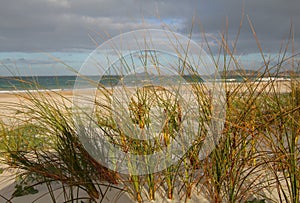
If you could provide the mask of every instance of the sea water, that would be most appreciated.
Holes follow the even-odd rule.
[[[0,92],[8,92],[17,91],[19,92],[31,90],[72,90],[74,87],[75,81],[78,79],[77,76],[30,76],[10,77],[12,76],[6,77],[0,77]],[[106,86],[115,86],[118,82],[120,77],[116,76],[105,76],[101,78],[101,80],[99,76],[87,76],[84,80],[97,82],[99,84]]]
[[[157,84],[167,83],[166,82],[171,80],[173,85],[177,80],[186,83],[200,83],[204,81],[202,77],[196,76],[185,75],[178,79],[178,76],[154,76],[136,75],[132,76],[105,75],[101,77],[99,76],[85,76],[81,78],[74,75],[70,76],[22,76],[18,77],[8,76],[0,76],[0,93],[11,92],[19,92],[31,90],[33,91],[38,90],[73,90],[75,82],[79,80],[80,82],[85,81],[89,84],[89,88],[94,87],[101,86],[112,87],[118,85],[122,85],[123,77],[127,78],[126,85],[130,86],[134,86],[138,83],[146,83],[144,84],[160,81]],[[234,78],[229,78],[225,80],[228,82],[241,82],[241,80]],[[211,77],[211,79],[217,82],[224,82],[224,80],[222,79],[217,80]],[[132,84],[127,81],[132,80]],[[134,79],[129,78],[133,77]]]

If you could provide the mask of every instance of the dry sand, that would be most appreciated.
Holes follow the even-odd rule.
[[[14,169],[7,169],[6,165],[1,164],[0,168],[6,168],[0,177],[0,203],[4,202],[11,203],[9,202],[16,203],[27,203],[31,202],[42,203],[48,203],[53,202],[47,188],[45,184],[33,187],[39,191],[35,194],[31,194],[19,197],[14,198],[10,200],[12,195],[15,190],[16,183],[15,179],[15,175],[17,171]],[[120,195],[120,191],[116,189],[110,188],[112,189],[108,190],[106,195],[102,202],[105,203],[115,202],[130,203],[132,202],[130,198],[125,194]],[[55,183],[51,184],[53,189],[56,202],[60,203],[65,202],[64,193],[63,195],[63,190],[60,183]],[[79,194],[83,197],[87,197],[86,193],[80,190]],[[74,194],[77,194],[77,189],[74,189]],[[90,202],[88,201],[82,200],[78,202]],[[102,187],[102,189],[104,192],[106,188]]]
[[[291,92],[291,81],[276,81],[272,82],[268,81],[269,82],[264,81],[262,82],[251,82],[243,83],[233,82],[227,83],[225,87],[226,89],[226,91],[234,91],[238,90],[240,92],[248,92],[251,90],[258,92],[262,92],[261,91],[268,93],[275,93],[273,92],[280,93],[286,93]]]
[[[29,104],[26,98],[26,93],[0,93],[0,118],[4,123],[11,122],[14,117],[18,114],[18,108],[14,108],[20,104],[25,105]],[[7,202],[5,198],[9,199],[13,191],[16,184],[14,179],[16,171],[9,169],[4,165],[0,165],[0,168],[5,170],[0,176],[0,202]],[[290,82],[286,81],[282,81],[280,82],[275,82],[273,87],[266,87],[267,82],[255,83],[257,82],[249,83],[244,83],[238,91],[248,91],[250,87],[257,87],[256,91],[274,91],[281,93],[285,93],[290,92]],[[58,92],[44,92],[42,97],[53,101],[65,103],[68,107],[72,105],[72,91],[60,91]],[[47,193],[47,188],[43,185],[38,187],[40,193],[33,195],[27,195],[22,197],[16,198],[12,201],[17,203],[32,202],[42,195]],[[115,190],[110,190],[108,196],[111,199],[107,199],[103,202],[131,202],[130,198],[125,194],[119,197],[116,197],[117,191]],[[226,91],[233,91],[237,86],[242,85],[239,83],[228,83]],[[43,203],[52,202],[50,198],[49,193],[42,198],[37,201]],[[208,202],[204,197],[199,196],[191,202]],[[56,193],[58,202],[62,202],[61,190],[57,190]],[[161,199],[155,202],[165,202]],[[39,93],[32,93],[37,95]],[[63,97],[62,99],[61,94]]]
[[[26,111],[25,112],[29,110],[29,109],[25,107],[32,106],[32,105],[29,98],[28,100],[29,95],[28,93],[20,92],[12,92],[10,93],[0,93],[0,121],[1,121],[7,124],[13,123],[16,117],[20,116],[22,116],[18,114],[22,111]],[[44,92],[31,92],[32,96],[37,98],[39,97],[43,100],[45,101],[63,105],[63,104],[69,107],[73,106],[72,105],[72,91],[60,91],[50,92],[46,91]]]
[[[227,91],[232,91],[237,90],[241,92],[249,91],[251,89],[257,91],[274,92],[281,93],[285,93],[290,92],[291,82],[289,81],[278,81],[273,83],[273,85],[268,85],[268,82],[259,82],[239,83],[233,82],[229,83],[225,86]],[[15,92],[9,93],[0,93],[0,116],[8,116],[14,114],[17,109],[13,108],[20,104],[25,105],[29,103],[26,98],[28,93],[13,93]],[[37,93],[31,93],[35,96],[37,95],[41,95],[50,101],[54,101],[60,103],[65,103],[67,107],[72,107],[72,99],[73,93],[72,89],[67,91],[58,91],[52,92],[48,91]]]

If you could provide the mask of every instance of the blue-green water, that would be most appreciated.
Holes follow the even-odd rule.
[[[73,89],[77,76],[25,76],[21,77],[0,77],[0,92],[12,91],[35,90],[51,89],[52,90],[68,90]],[[99,83],[99,76],[89,76],[86,78],[82,78],[81,81],[87,80],[94,81],[94,84],[103,85],[108,87],[118,85],[119,81],[120,83],[121,76],[113,76],[105,75],[101,79]],[[179,78],[175,76],[150,76],[140,75],[137,77],[134,76],[135,80],[130,84],[131,80],[127,85],[135,85],[135,83],[141,81],[158,80],[164,82],[170,80],[174,82]],[[193,83],[204,82],[200,76],[196,76],[184,75],[180,80],[189,83]],[[241,82],[241,78],[235,78],[227,81],[232,82]],[[126,80],[130,80],[130,75]],[[224,81],[223,79],[219,81]]]
[[[55,76],[41,76],[35,77],[29,76],[26,76],[22,77],[0,77],[0,91],[21,90],[25,90],[46,89],[70,89],[73,87],[76,77],[74,76],[62,76],[64,77],[59,76],[53,77]]]
[[[34,76],[36,77],[30,76],[24,76],[22,77],[0,77],[0,91],[10,91],[15,90],[13,91],[32,90],[38,90],[49,89],[53,90],[57,89],[60,90],[64,90],[73,89],[74,85],[75,82],[77,77],[75,76]],[[101,84],[108,86],[112,86],[116,84],[118,82],[119,78],[118,76],[104,76],[101,81]],[[99,76],[89,76],[88,80],[98,81],[99,80]]]
[[[24,76],[22,77],[0,77],[0,91],[10,91],[15,90],[13,91],[32,90],[40,90],[47,89],[56,90],[54,89],[64,90],[73,89],[75,82],[77,78],[76,76],[34,76],[36,77],[30,76]],[[99,83],[99,76],[89,76],[86,78],[79,79],[82,81],[86,80],[87,81],[94,81],[94,84],[98,84],[106,86],[113,86],[117,85],[120,81],[121,76],[103,76]],[[187,82],[200,82],[202,81],[200,77],[195,78],[190,76],[184,76],[184,80]],[[140,76],[139,80],[146,80],[150,78]],[[160,80],[164,80],[167,78],[163,76],[157,77]],[[168,76],[169,78],[173,76]],[[137,82],[137,79],[134,81]]]

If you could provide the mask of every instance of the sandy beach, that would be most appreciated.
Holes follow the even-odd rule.
[[[22,105],[31,105],[27,98],[29,93],[18,93],[0,93],[0,119],[5,123],[9,124],[17,116],[20,109]],[[278,82],[274,82],[272,86],[266,84],[269,84],[265,82],[241,83],[229,83],[225,86],[227,91],[233,91],[235,90],[243,92],[253,89],[258,92],[262,91],[269,92],[274,91],[278,93],[286,93],[290,92],[290,87],[291,83],[288,81],[282,81]],[[16,184],[14,178],[16,171],[12,169],[7,169],[7,165],[0,165],[0,168],[5,171],[0,175],[0,202],[10,202],[4,198],[9,199],[13,191]],[[35,96],[42,98],[40,99],[47,100],[50,102],[54,102],[58,104],[63,104],[68,107],[72,107],[72,103],[73,91],[62,91],[50,92],[46,92],[38,93],[31,93]],[[20,203],[27,202],[31,202],[42,196],[43,196],[38,202],[44,203],[51,202],[50,194],[43,195],[47,193],[47,189],[45,185],[40,185],[42,186],[38,186],[39,193],[34,195],[28,195],[14,199],[12,202]],[[103,202],[131,202],[130,198],[126,195],[118,196],[116,190],[110,190],[108,197],[111,197],[111,199],[107,199]],[[56,192],[58,203],[61,199],[61,189],[58,189]],[[202,199],[202,202],[207,202],[203,197],[197,197]]]
[[[8,122],[12,121],[22,110],[27,111],[29,110],[25,107],[32,106],[32,105],[30,101],[30,96],[37,98],[39,98],[44,101],[47,101],[51,103],[56,103],[59,105],[66,105],[67,107],[71,107],[72,105],[72,96],[73,94],[71,90],[67,90],[69,91],[55,91],[30,92],[30,94],[25,92],[13,92],[9,93],[5,92],[6,93],[0,93],[0,120],[5,123],[9,124]]]
[[[287,93],[291,91],[291,81],[274,81],[271,86],[269,82],[248,82],[246,83],[230,82],[223,86],[226,92],[234,92],[232,91],[245,92],[250,91],[261,92],[261,91],[269,93],[275,92],[280,93]],[[9,92],[1,93],[0,91],[0,117],[5,123],[16,116],[22,106],[31,105],[28,99],[28,93],[24,92],[13,92],[7,93]],[[41,97],[42,100],[47,100],[51,103],[55,102],[55,103],[64,105],[68,107],[72,107],[73,95],[73,90],[68,90],[60,91],[42,91],[38,93],[36,92],[30,92],[35,97]],[[186,85],[183,88],[183,92],[186,92],[185,88],[191,88]],[[103,94],[97,92],[97,97],[102,96],[103,99]]]

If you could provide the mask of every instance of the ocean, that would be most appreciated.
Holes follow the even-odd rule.
[[[12,77],[8,77],[0,76],[0,92],[22,91],[33,90],[73,90],[74,86],[77,76],[30,76]],[[103,85],[107,87],[111,87],[116,85],[120,82],[121,76],[109,75],[104,75],[99,82],[99,76],[88,76],[88,80],[98,82],[94,84],[99,84]],[[145,82],[149,81],[149,76],[144,76],[140,75],[132,81],[129,76],[127,79],[127,85],[134,85],[138,82]],[[204,82],[200,76],[194,76],[184,75],[183,78],[185,80],[179,79],[182,81],[189,83],[195,83]],[[179,78],[175,76],[150,76],[151,80],[164,81],[173,81],[172,84]],[[240,82],[243,80],[239,78],[229,78],[225,81],[230,82]],[[220,78],[219,82],[224,82],[224,80]]]
[[[22,91],[33,90],[70,90],[74,88],[74,86],[77,76],[22,76],[20,77],[0,77],[0,92]],[[103,76],[100,82],[102,85],[109,86],[113,86],[117,84],[119,80],[120,77],[116,76]],[[100,76],[89,76],[89,80],[98,81],[99,77]]]

